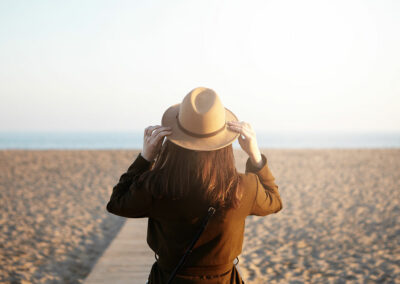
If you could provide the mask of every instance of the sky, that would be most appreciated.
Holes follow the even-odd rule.
[[[400,131],[400,1],[355,1],[297,0],[255,1],[187,1],[36,1],[0,0],[0,131],[140,131],[150,125],[160,124],[163,112],[170,106],[180,102],[189,91],[200,86],[212,88],[217,92],[224,106],[234,112],[241,121],[247,121],[258,131],[310,131],[383,132]]]

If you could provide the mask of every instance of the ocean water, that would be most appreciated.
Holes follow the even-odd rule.
[[[141,149],[143,141],[143,132],[0,132],[0,149]],[[262,133],[257,133],[257,140],[260,148],[289,148],[289,149],[302,148],[400,148],[400,132],[391,132],[383,133],[365,132],[361,133],[339,132],[334,133],[330,132],[266,132]],[[233,148],[241,148],[236,140]]]

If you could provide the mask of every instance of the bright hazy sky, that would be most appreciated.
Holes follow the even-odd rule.
[[[214,1],[49,1],[5,1],[0,1],[0,131],[59,130],[100,131],[141,130],[149,125],[159,124],[164,110],[173,104],[180,103],[185,95],[194,87],[203,86],[215,89],[224,104],[242,120],[250,122],[258,131],[400,131],[400,1],[351,1],[295,1]]]

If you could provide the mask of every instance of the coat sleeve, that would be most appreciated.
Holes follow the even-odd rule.
[[[267,163],[266,155],[262,154],[263,166],[260,168],[256,168],[251,162],[250,157],[246,163],[246,173],[254,173],[256,192],[252,207],[250,213],[252,215],[264,216],[272,213],[276,213],[282,209],[282,203],[278,188],[274,181],[275,179],[270,170]]]
[[[118,183],[113,187],[113,191],[109,201],[106,207],[107,211],[113,214],[123,217],[132,218],[147,217],[152,203],[152,195],[142,188],[137,188],[135,182],[140,176],[143,173],[151,168],[152,162],[150,162],[145,159],[139,154],[134,162],[129,167],[127,171],[121,175]]]

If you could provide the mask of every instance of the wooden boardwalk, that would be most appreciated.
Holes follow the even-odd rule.
[[[118,234],[100,258],[84,282],[86,284],[134,284],[138,283],[142,284],[146,283],[152,264],[155,262],[154,253],[151,251],[146,242],[147,228],[147,218],[141,218],[139,219],[128,219]]]

